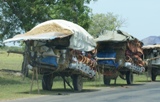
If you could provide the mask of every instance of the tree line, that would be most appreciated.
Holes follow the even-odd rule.
[[[102,14],[94,14],[92,13],[92,9],[88,6],[91,2],[95,2],[99,0],[0,0],[0,45],[2,44],[3,40],[10,38],[17,34],[23,33],[30,30],[31,29],[38,24],[48,20],[55,19],[64,19],[75,23],[81,26],[85,29],[92,35],[96,37],[100,34],[105,30],[114,30],[118,29],[124,25],[126,20],[119,17],[121,16],[117,15],[116,15],[112,13]]]

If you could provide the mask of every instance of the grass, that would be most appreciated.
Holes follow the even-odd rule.
[[[4,51],[0,53],[0,69],[5,69],[16,70],[20,70],[23,59],[22,55],[18,54],[13,54],[11,53],[8,55],[9,54]]]
[[[40,94],[38,94],[37,90],[37,86],[36,81],[34,81],[33,90],[31,93],[32,94],[29,94],[30,90],[31,80],[31,75],[28,76],[30,77],[27,77],[23,80],[22,76],[19,75],[14,73],[4,71],[4,69],[7,70],[13,70],[20,71],[23,58],[22,57],[24,56],[17,54],[11,54],[8,56],[7,57],[7,53],[4,51],[0,53],[0,91],[0,100],[7,100],[21,98],[38,96],[39,95],[53,95],[64,94],[67,92],[74,92],[68,87],[68,85],[66,90],[64,90],[63,86],[63,82],[61,78],[60,77],[56,77],[56,78],[54,81],[52,91],[46,91],[42,90],[41,83],[41,74],[39,77]],[[111,81],[111,85],[109,86],[105,86],[103,83],[102,74],[99,78],[99,76],[96,76],[95,80],[91,80],[87,79],[84,80],[83,91],[94,91],[98,89],[100,88],[98,87],[119,87],[124,86],[126,85],[126,81],[119,78],[117,79],[117,83],[118,84],[114,85],[114,80]],[[142,84],[145,82],[147,82],[147,79],[145,75],[134,75],[134,84]],[[67,78],[67,80],[70,80],[70,78]],[[159,79],[160,79],[159,75],[158,78]],[[31,72],[29,73],[31,74]]]

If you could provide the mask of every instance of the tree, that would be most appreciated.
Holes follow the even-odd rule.
[[[91,22],[90,17],[91,9],[84,4],[89,4],[92,0],[4,0],[0,0],[0,27],[2,28],[0,31],[0,41],[12,37],[17,34],[20,33],[28,31],[36,25],[47,20],[54,19],[64,19],[78,24],[86,29],[90,28],[89,27],[89,23]],[[95,0],[93,0],[93,1],[97,1]]]
[[[125,19],[120,18],[118,15],[113,15],[115,14],[108,12],[110,13],[104,14],[93,14],[91,20],[92,18],[92,21],[88,30],[88,32],[94,36],[95,37],[96,37],[101,34],[106,30],[112,30],[110,31],[116,30],[123,26],[125,23],[126,22]]]
[[[7,7],[3,6],[7,3],[2,2],[2,0],[0,0],[0,29],[1,27],[0,32],[0,42],[2,46],[2,40],[5,39],[9,38],[12,36],[9,34],[14,34],[15,33],[19,30],[18,27],[19,26],[18,23],[15,22],[18,22],[16,17],[14,16],[16,15],[10,16],[10,12],[9,9],[7,14]]]

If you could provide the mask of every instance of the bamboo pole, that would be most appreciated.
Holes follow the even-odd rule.
[[[117,58],[102,58],[96,57],[96,60],[115,60]]]
[[[154,60],[160,58],[160,56],[156,56],[158,57],[154,57],[146,60],[149,61]]]

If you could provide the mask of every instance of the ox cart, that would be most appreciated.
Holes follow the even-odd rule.
[[[160,44],[155,44],[157,45],[147,45],[143,46],[144,56],[144,58],[147,63],[147,70],[148,74],[151,78],[152,81],[156,81],[157,74],[158,75],[160,75]]]
[[[17,41],[21,41],[25,43],[24,61],[23,64],[24,68],[31,69],[33,72],[35,68],[36,69],[38,73],[42,75],[42,89],[45,90],[50,90],[52,89],[53,81],[56,76],[61,76],[68,85],[72,88],[72,86],[65,79],[65,77],[72,77],[73,89],[77,91],[81,91],[83,86],[83,82],[82,77],[89,78],[94,78],[96,71],[95,66],[96,68],[96,61],[94,57],[95,53],[96,41],[95,43],[93,38],[88,32],[78,25],[68,21],[64,20],[49,20],[38,25],[26,33],[17,35],[10,39],[5,40],[4,43]]]
[[[112,79],[116,79],[119,75],[122,79],[126,80],[127,84],[132,84],[133,82],[133,74],[139,74],[144,72],[145,70],[144,64],[145,65],[144,61],[142,61],[143,55],[142,45],[144,45],[140,41],[127,33],[119,30],[116,31],[104,31],[102,35],[101,35],[97,38],[95,40],[97,43],[97,57],[96,55],[97,63],[97,67],[103,75],[103,80],[105,85],[109,85],[111,80]]]

